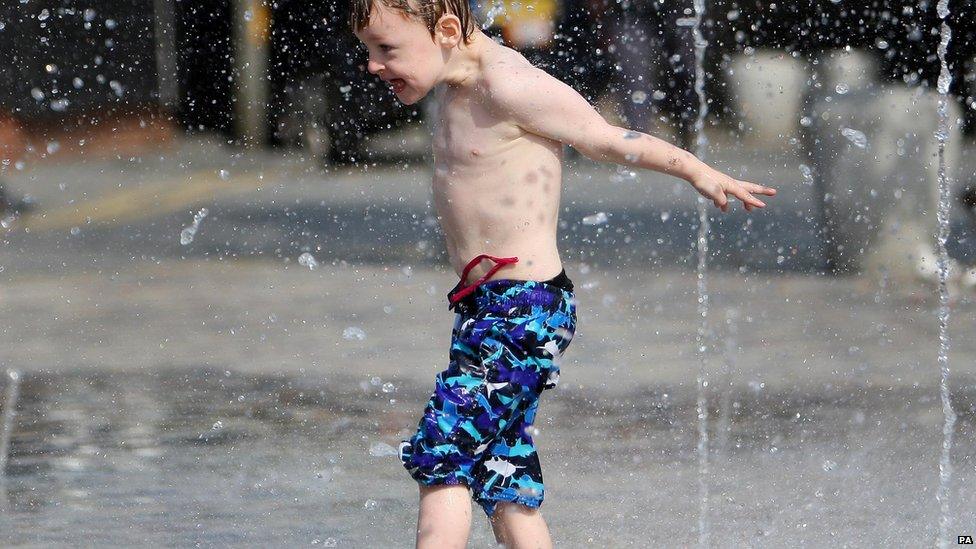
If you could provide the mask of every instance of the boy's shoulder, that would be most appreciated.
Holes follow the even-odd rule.
[[[534,66],[520,53],[503,45],[498,45],[483,61],[478,79],[480,91],[485,95],[485,99],[492,102],[505,102],[514,94],[534,93],[530,84],[540,78],[552,77],[542,70]]]

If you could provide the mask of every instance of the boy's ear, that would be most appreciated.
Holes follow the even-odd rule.
[[[452,14],[443,14],[435,24],[434,31],[434,41],[442,47],[452,48],[458,45],[462,39],[462,27],[459,18]]]

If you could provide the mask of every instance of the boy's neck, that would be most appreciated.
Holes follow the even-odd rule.
[[[467,44],[461,43],[450,52],[442,73],[441,83],[451,88],[463,88],[472,85],[480,70],[483,53],[495,43],[479,30],[475,29],[471,36],[471,42]]]

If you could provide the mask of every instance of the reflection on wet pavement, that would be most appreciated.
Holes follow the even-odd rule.
[[[0,546],[84,543],[88,545],[314,545],[347,547],[412,546],[417,489],[387,448],[412,432],[428,390],[380,379],[246,376],[234,372],[197,369],[139,373],[28,373],[23,376],[6,478],[0,489]],[[734,393],[710,413],[718,440],[712,459],[711,508],[714,539],[723,545],[916,545],[932,543],[938,514],[935,498],[941,415],[936,391],[925,389],[884,390],[842,386],[827,386],[773,395],[756,386]],[[688,545],[694,542],[697,522],[694,397],[685,387],[637,387],[615,394],[563,386],[544,397],[536,425],[547,487],[544,510],[557,543],[626,546]],[[976,384],[963,385],[953,394],[960,414],[953,453],[956,475],[952,495],[959,534],[976,526],[976,496],[971,489],[976,461]],[[488,546],[493,538],[477,513],[471,546]]]

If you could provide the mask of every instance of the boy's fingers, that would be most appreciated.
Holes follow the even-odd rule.
[[[765,203],[753,196],[747,191],[740,187],[734,192],[735,196],[745,204],[750,205],[757,207],[764,207]]]
[[[763,195],[772,196],[776,194],[776,190],[772,188],[756,184],[750,182],[740,181],[740,185],[748,191],[752,193],[763,194]]]

